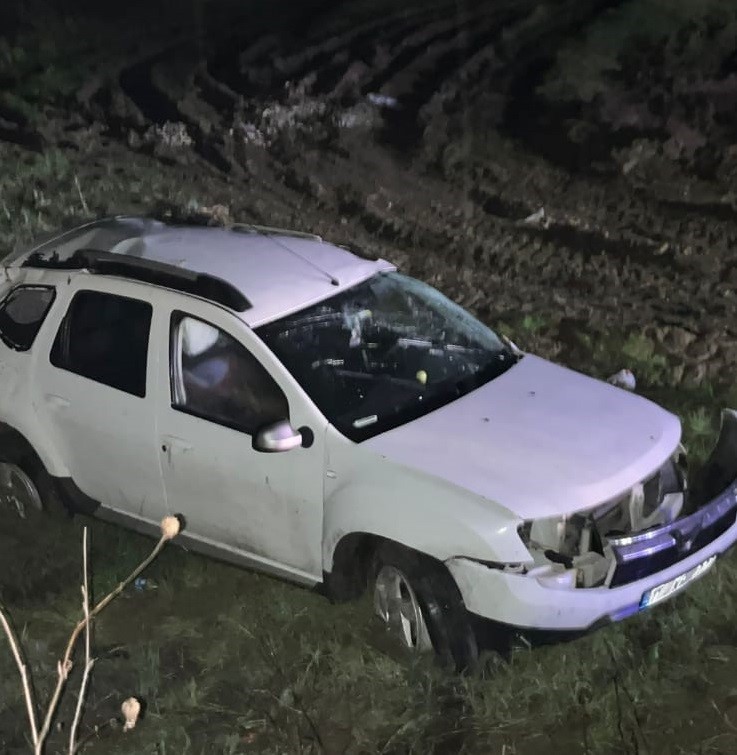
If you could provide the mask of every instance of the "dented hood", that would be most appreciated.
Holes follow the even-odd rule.
[[[681,433],[679,418],[644,398],[528,354],[507,372],[467,395],[427,415],[361,443],[389,461],[450,482],[498,504],[524,519],[566,514],[601,504],[619,495],[659,467],[677,447]]]

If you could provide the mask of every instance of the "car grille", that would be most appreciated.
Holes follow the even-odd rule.
[[[608,587],[621,586],[654,574],[667,568],[703,548],[732,526],[737,519],[737,484],[733,484],[720,495],[694,513],[663,526],[634,535],[610,538],[608,542],[614,553],[616,565]]]

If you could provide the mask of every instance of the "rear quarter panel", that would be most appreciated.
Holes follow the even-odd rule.
[[[49,354],[38,346],[48,340],[44,336],[48,333],[55,332],[68,302],[63,291],[65,286],[56,285],[56,297],[30,350],[21,352],[13,349],[0,339],[0,421],[22,434],[32,446],[51,475],[63,477],[67,475],[67,471],[55,450],[50,444],[38,411],[39,403],[43,398],[34,391],[36,372],[48,364]],[[15,276],[12,282],[5,280],[0,283],[0,301],[17,285],[24,284],[55,285],[57,276],[34,276]]]

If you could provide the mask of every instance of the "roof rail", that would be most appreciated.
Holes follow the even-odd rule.
[[[246,233],[257,233],[265,235],[282,235],[308,239],[321,242],[323,238],[317,235],[293,230],[248,223],[235,222],[231,221],[228,208],[219,216],[213,212],[216,207],[201,207],[197,205],[184,208],[170,202],[163,202],[142,217],[157,220],[168,225],[215,227]]]
[[[92,273],[117,276],[137,280],[191,294],[204,298],[239,312],[243,312],[251,308],[251,303],[235,286],[221,278],[205,273],[187,270],[174,265],[135,257],[128,255],[91,249],[79,249],[67,258],[61,259],[56,252],[50,254],[33,253],[25,260],[22,266],[26,267],[62,270],[87,270]]]
[[[254,233],[265,235],[282,235],[297,238],[302,238],[322,242],[323,238],[319,235],[311,233],[303,232],[280,228],[246,223],[233,223],[225,227],[237,232]]]
[[[248,232],[257,233],[265,235],[281,235],[308,239],[323,242],[327,239],[319,235],[310,233],[253,224],[243,223],[235,223],[224,227],[240,232]],[[377,261],[382,258],[378,255],[352,242],[334,241],[327,240],[332,244],[349,252],[362,259],[370,261]]]

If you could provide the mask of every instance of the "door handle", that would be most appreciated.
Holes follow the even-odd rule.
[[[53,407],[59,409],[64,409],[69,407],[71,402],[67,399],[59,395],[53,394],[45,394],[45,398],[48,404]]]

